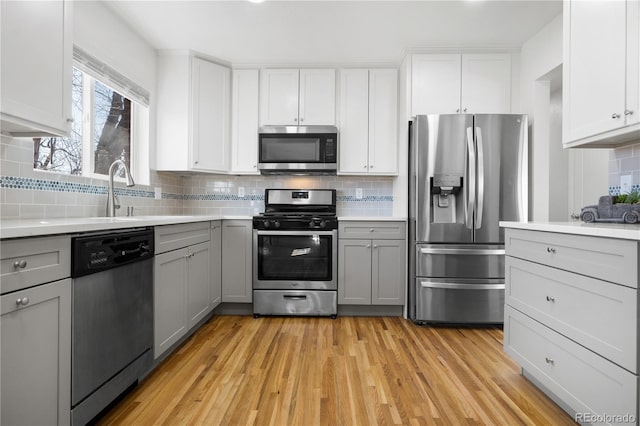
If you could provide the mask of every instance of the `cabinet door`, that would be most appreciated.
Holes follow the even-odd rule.
[[[188,250],[184,248],[157,255],[154,259],[154,357],[157,358],[183,336],[187,331],[186,297],[187,275],[187,262]]]
[[[230,136],[230,69],[198,58],[193,58],[192,69],[192,109],[193,113],[192,124],[192,157],[192,169],[207,171],[228,171],[230,158],[229,146]]]
[[[372,255],[371,240],[339,240],[338,279],[338,304],[352,304],[367,305],[371,304],[372,299],[371,294],[371,275]]]
[[[298,125],[298,103],[299,69],[265,69],[260,71],[260,121],[261,125]]]
[[[188,328],[192,328],[209,312],[210,290],[210,242],[206,242],[188,248],[189,253],[188,262],[187,309],[188,319]]]
[[[564,22],[563,117],[564,131],[563,138],[565,143],[618,128],[624,125],[625,92],[626,16],[626,6],[624,1],[573,1],[564,3],[568,8],[565,12]]]
[[[511,77],[511,62],[509,54],[464,54],[462,58],[461,112],[472,113],[510,113]]]
[[[299,125],[335,125],[335,69],[301,69],[300,74],[299,99]]]
[[[626,116],[626,125],[630,125],[640,123],[640,2],[636,1],[627,1],[627,70],[626,75],[627,79],[626,84],[627,102],[625,114]]]
[[[222,239],[223,250],[222,255],[222,302],[252,303],[252,222],[249,220],[223,220]]]
[[[1,395],[1,423],[5,425],[70,425],[71,364],[71,279],[63,280],[6,295],[1,297]],[[16,300],[22,300],[22,304],[17,304]]]
[[[232,160],[231,169],[233,173],[242,174],[258,174],[257,166],[258,156],[258,134],[259,94],[259,70],[234,70],[232,82]]]
[[[397,142],[398,136],[397,126],[398,122],[398,104],[397,100],[398,92],[397,71],[393,69],[378,69],[369,71],[369,172],[375,174],[398,174],[398,146]]]
[[[461,54],[419,54],[412,56],[411,97],[411,115],[426,114],[445,114],[459,112],[460,106],[461,84]]]
[[[339,131],[340,142],[339,173],[366,174],[368,169],[369,121],[369,71],[365,69],[349,69],[340,71],[340,116]]]
[[[1,2],[0,71],[2,97],[0,103],[3,131],[32,134],[34,130],[59,135],[68,135],[70,128],[71,108],[72,38],[71,1]]]
[[[372,297],[371,303],[374,305],[404,305],[404,289],[406,284],[405,273],[406,268],[405,259],[405,255],[406,245],[405,240],[373,240],[372,265],[372,283],[371,287]]]
[[[222,225],[221,221],[215,221],[211,223],[211,253],[210,251],[211,261],[210,265],[211,269],[210,284],[210,309],[213,309],[221,303],[222,293],[222,229]]]

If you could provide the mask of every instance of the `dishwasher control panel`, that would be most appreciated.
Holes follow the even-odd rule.
[[[72,277],[78,277],[143,260],[153,257],[154,249],[154,233],[152,228],[139,228],[134,230],[126,230],[114,231],[106,233],[85,235],[72,238]]]

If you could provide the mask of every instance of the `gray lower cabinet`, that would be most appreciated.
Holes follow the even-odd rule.
[[[224,220],[222,230],[222,244],[224,248],[222,255],[222,302],[243,303],[252,303],[252,246],[253,242],[252,231],[252,220]]]
[[[580,422],[585,422],[587,418],[604,420],[596,423],[638,423],[639,372],[638,307],[639,302],[638,281],[638,255],[640,248],[638,241],[550,232],[516,229],[506,229],[504,350],[522,367],[523,374],[530,378]]]
[[[405,228],[403,222],[348,222],[340,224],[339,229],[338,260],[338,303],[354,305],[404,305],[404,289],[406,285],[406,240],[404,236]],[[374,239],[352,238],[365,235],[378,236]]]
[[[0,423],[4,425],[70,425],[71,364],[71,279],[65,279],[17,291],[1,296],[1,416]]]
[[[213,309],[221,303],[222,299],[222,221],[211,221],[211,243],[210,284],[210,309]]]
[[[154,357],[157,358],[183,337],[201,320],[210,312],[210,275],[211,251],[209,221],[195,224],[172,225],[156,227],[156,250],[172,249],[163,253],[157,253],[154,260]],[[188,243],[195,243],[181,248],[174,248]],[[181,245],[178,240],[184,241]],[[191,234],[189,238],[183,237]],[[174,242],[170,243],[169,238]]]

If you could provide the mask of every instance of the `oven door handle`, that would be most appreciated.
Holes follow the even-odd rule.
[[[337,235],[337,230],[327,231],[305,230],[280,231],[274,231],[254,230],[258,236],[299,236],[322,235]]]
[[[295,300],[303,300],[307,299],[307,296],[305,295],[290,295],[285,294],[283,297],[284,299]]]

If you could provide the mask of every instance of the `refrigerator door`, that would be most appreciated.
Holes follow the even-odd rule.
[[[472,242],[473,234],[474,170],[476,166],[472,132],[467,131],[473,128],[473,115],[452,114],[450,115],[439,115],[417,116],[412,125],[411,137],[410,177],[416,181],[410,188],[410,217],[415,217],[416,223],[415,242],[467,243]]]
[[[527,187],[528,167],[528,128],[526,115],[504,114],[496,115],[480,114],[474,116],[474,136],[476,145],[477,165],[477,177],[476,206],[474,214],[474,241],[478,243],[504,243],[504,232],[499,226],[499,221],[526,221],[528,217],[528,191]]]
[[[503,322],[504,308],[504,279],[450,279],[428,278],[417,278],[415,283],[417,289],[415,322],[455,324],[498,324]]]

